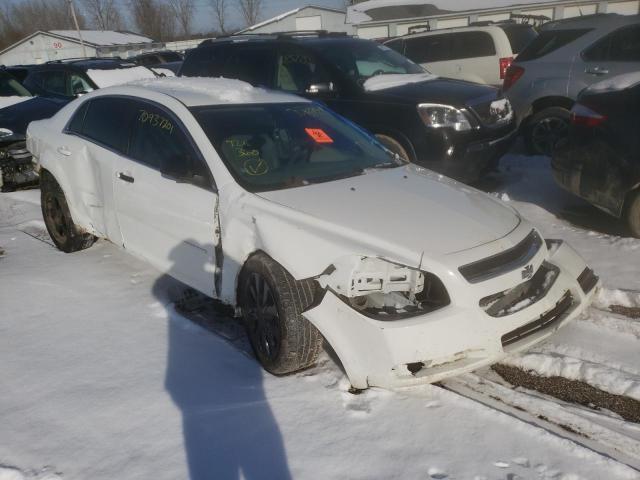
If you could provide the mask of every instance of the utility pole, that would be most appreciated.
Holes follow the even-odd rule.
[[[81,44],[83,55],[83,57],[87,57],[85,45],[80,31],[75,11],[73,0],[68,0],[69,5],[74,24]]]

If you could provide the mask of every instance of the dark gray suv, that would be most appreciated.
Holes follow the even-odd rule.
[[[538,37],[529,44],[507,71],[502,90],[511,102],[518,118],[522,121],[521,127],[530,153],[550,155],[558,141],[566,136],[571,109],[579,93],[590,85],[624,73],[640,70],[640,15],[628,16],[613,14],[598,14],[551,22],[543,26]]]

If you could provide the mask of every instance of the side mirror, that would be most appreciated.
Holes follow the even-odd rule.
[[[328,93],[335,93],[336,89],[333,82],[329,82],[325,83],[312,84],[307,87],[306,93],[315,95],[319,94]]]

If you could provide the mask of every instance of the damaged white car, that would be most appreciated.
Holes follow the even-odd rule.
[[[267,371],[281,375],[313,365],[325,339],[337,354],[354,388],[391,387],[434,381],[486,365],[541,341],[585,310],[599,280],[572,248],[560,241],[544,240],[536,229],[495,198],[398,159],[364,131],[321,106],[298,97],[254,88],[234,79],[175,79],[149,81],[95,91],[73,102],[52,118],[30,124],[27,145],[42,167],[42,211],[51,239],[67,253],[91,246],[96,237],[109,239],[197,290],[230,305],[243,318],[255,355]]]

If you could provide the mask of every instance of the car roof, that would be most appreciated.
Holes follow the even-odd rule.
[[[177,77],[166,77],[162,78],[135,81],[125,85],[104,88],[97,91],[97,95],[110,94],[134,95],[146,98],[145,94],[151,91],[172,97],[189,107],[216,105],[225,105],[279,103],[312,103],[308,100],[291,94],[254,87],[250,84],[239,80],[223,78],[199,78]]]
[[[473,32],[482,31],[490,33],[499,31],[503,32],[505,27],[526,28],[526,27],[533,28],[532,26],[513,23],[496,24],[486,25],[471,25],[463,27],[454,27],[406,34],[401,36],[395,37],[384,42],[400,39],[405,39],[418,38],[424,36],[436,35],[449,33],[468,32]]]
[[[339,39],[344,40],[361,41],[364,39],[359,39],[342,32],[330,32],[322,30],[312,30],[310,31],[276,32],[272,33],[244,34],[237,34],[219,37],[205,40],[199,44],[197,48],[232,43],[264,42],[283,41],[301,42],[312,41],[327,41]]]
[[[36,69],[38,70],[57,69],[61,67],[66,67],[70,69],[77,69],[85,71],[91,69],[113,69],[134,67],[136,64],[132,62],[118,58],[84,58],[80,59],[71,59],[51,61],[37,66]]]
[[[598,14],[588,15],[553,21],[545,24],[541,27],[541,31],[545,31],[588,28],[599,30],[609,30],[628,25],[636,24],[640,23],[640,15],[622,15],[611,13],[606,14]]]

